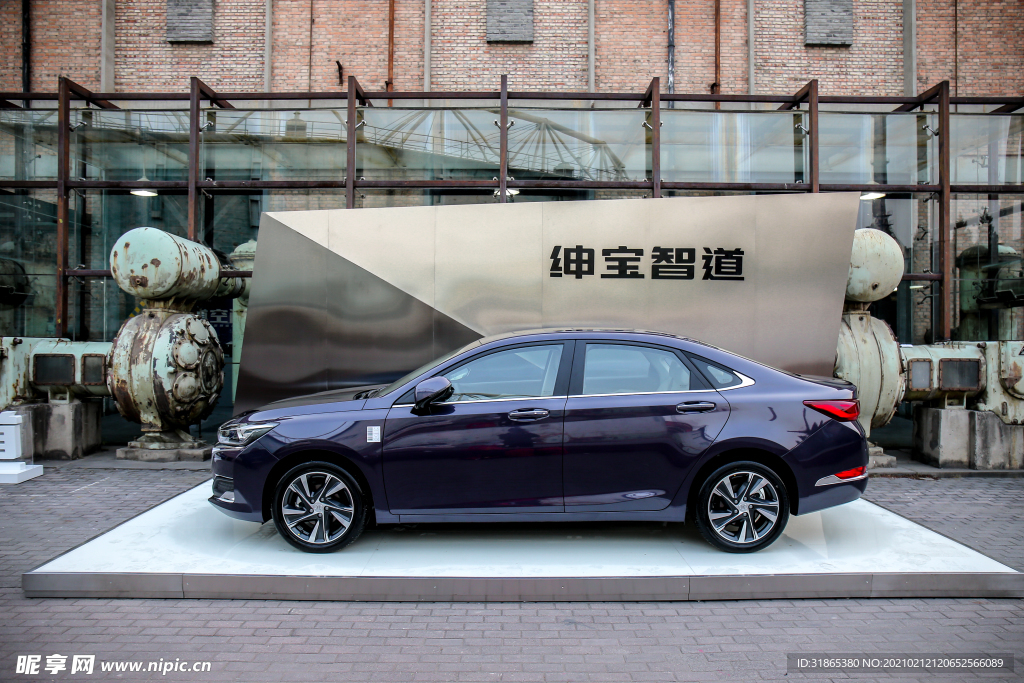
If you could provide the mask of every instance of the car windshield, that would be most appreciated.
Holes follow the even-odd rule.
[[[376,391],[372,396],[383,396],[394,391],[412,379],[419,375],[427,372],[453,358],[464,351],[479,344],[479,341],[474,341],[447,354],[424,365],[400,378],[391,384]]]

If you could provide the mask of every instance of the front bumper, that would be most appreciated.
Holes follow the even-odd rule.
[[[211,468],[214,475],[212,495],[208,500],[214,506],[226,514],[239,520],[263,523],[262,501],[257,500],[255,506],[247,499],[254,497],[251,492],[247,492],[245,486],[238,486],[239,482],[236,476],[235,460],[244,449],[219,446],[213,448]]]

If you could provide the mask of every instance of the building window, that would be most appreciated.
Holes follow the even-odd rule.
[[[171,42],[213,42],[213,0],[167,0],[166,7],[166,41]]]
[[[805,0],[805,46],[851,46],[853,41],[853,0]]]
[[[487,0],[487,42],[507,42],[516,43],[533,42],[533,0]]]

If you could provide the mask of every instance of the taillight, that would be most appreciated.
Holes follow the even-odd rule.
[[[856,420],[859,416],[860,408],[858,400],[807,400],[802,403],[807,406],[838,421],[851,421]]]
[[[837,473],[834,476],[842,480],[846,480],[861,477],[866,473],[866,466],[861,466],[856,468],[851,469]]]

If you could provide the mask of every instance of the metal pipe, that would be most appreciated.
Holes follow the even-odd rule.
[[[659,77],[653,77],[651,87],[652,131],[652,168],[653,198],[661,198],[661,175],[660,156],[661,151],[660,136],[661,123],[660,112],[660,81]]]
[[[675,74],[675,0],[668,0],[668,94],[674,94],[675,90],[674,86]],[[669,108],[673,108],[673,104],[669,102]]]
[[[273,16],[273,0],[265,0],[265,30],[264,67],[264,90],[269,92],[271,88],[272,70],[273,34],[272,30]]]
[[[916,5],[916,0],[903,0],[903,41],[904,63],[904,93],[909,96],[917,95],[917,60],[916,37],[917,30]]]
[[[388,13],[388,70],[387,79],[385,83],[386,91],[390,93],[394,90],[394,60],[395,38],[395,0],[389,0]],[[393,101],[389,97],[388,102],[389,107],[393,105]]]
[[[714,66],[715,70],[714,83],[712,90],[715,94],[721,93],[721,0],[715,0],[714,8],[715,14],[715,25],[714,29],[715,43],[715,61]],[[720,110],[720,103],[716,102],[715,108]]]
[[[31,92],[31,0],[22,0],[21,7],[22,37],[21,55],[22,67],[22,88],[25,93]],[[27,109],[30,105],[27,99],[23,104]]]
[[[431,84],[431,69],[432,47],[431,41],[432,37],[431,12],[431,0],[424,0],[424,73],[423,88],[424,92],[429,92]]]
[[[596,59],[595,34],[595,0],[588,0],[588,92],[594,92],[596,88],[596,79],[595,75]]]
[[[755,36],[754,32],[755,0],[747,0],[747,28],[748,50],[748,94],[752,95],[756,94],[755,76]],[[750,107],[753,108],[753,102]]]

